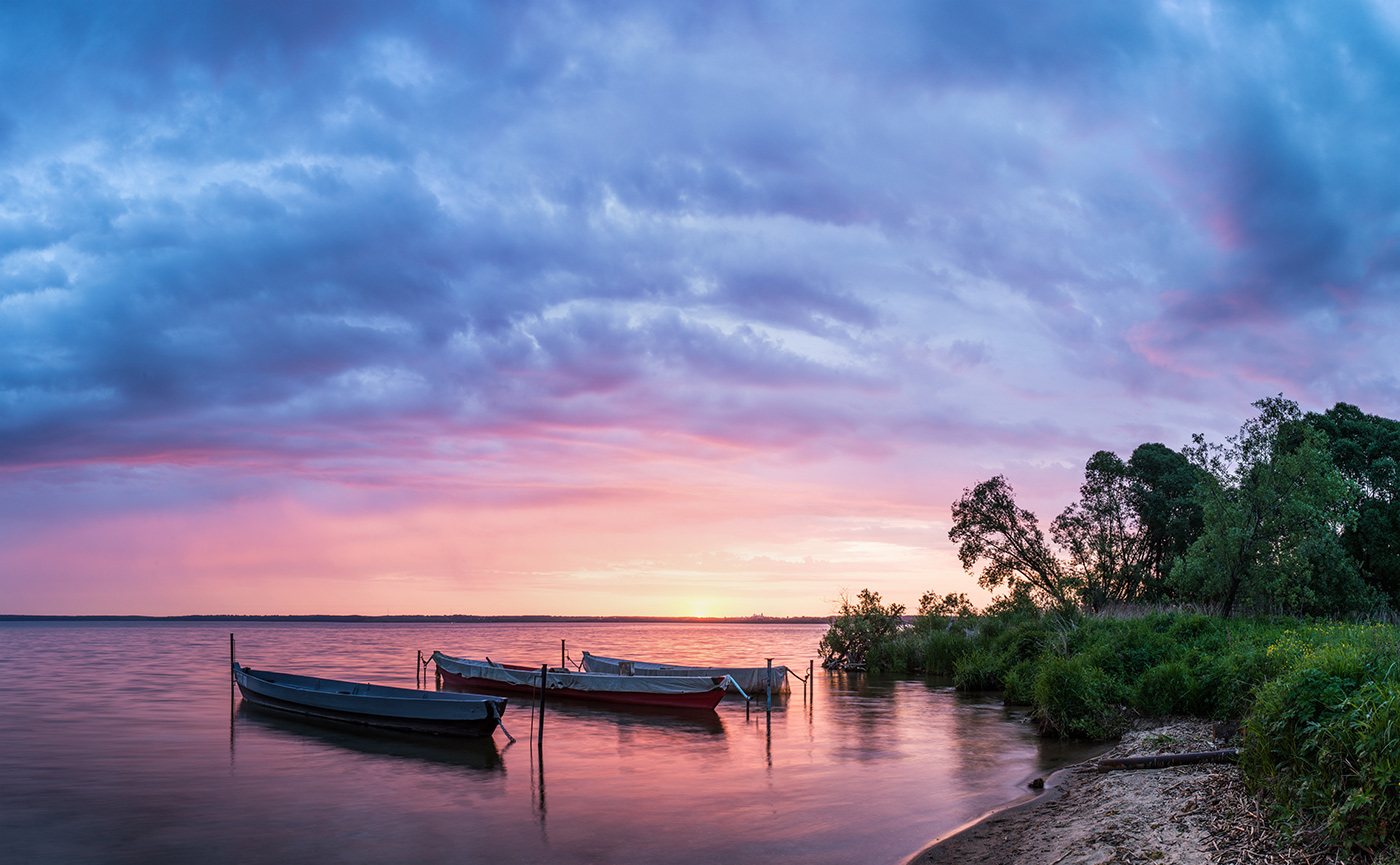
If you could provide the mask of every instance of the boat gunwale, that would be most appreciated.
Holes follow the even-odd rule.
[[[417,690],[253,669],[233,662],[234,680],[244,700],[251,705],[304,716],[386,729],[472,737],[490,736],[499,724],[508,702],[508,698],[492,695]],[[307,682],[348,686],[349,690],[323,690],[303,686]],[[290,676],[302,682],[290,683],[267,679],[267,675]],[[355,693],[355,688],[374,688],[391,694]]]
[[[722,676],[667,677],[673,680],[693,680],[693,690],[665,691],[608,688],[595,689],[575,688],[561,683],[569,679],[582,679],[585,683],[632,682],[651,680],[660,683],[661,677],[630,677],[606,673],[591,673],[559,670],[559,684],[551,684],[545,689],[550,696],[613,704],[713,710],[724,697],[728,679]],[[443,680],[456,686],[536,696],[540,693],[539,668],[450,656],[435,650],[432,657]],[[533,673],[533,682],[482,677],[473,673],[492,670]],[[465,671],[449,669],[437,662],[439,658],[462,667]]]

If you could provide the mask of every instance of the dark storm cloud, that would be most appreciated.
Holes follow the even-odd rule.
[[[1306,386],[1346,369],[1264,332],[1223,340],[1218,333],[1273,323],[1315,348],[1337,336],[1306,319],[1390,309],[1400,185],[1391,168],[1400,68],[1393,27],[1362,3],[1257,8],[1143,3],[822,5],[360,4],[8,4],[0,19],[0,199],[0,460],[12,465],[81,459],[152,459],[349,447],[335,429],[372,429],[387,444],[543,423],[686,430],[712,437],[786,444],[829,435],[863,448],[882,436],[929,435],[940,417],[959,441],[980,424],[1006,429],[999,401],[1110,389],[1187,393],[1178,357],[1254,375],[1275,355],[1314,356],[1285,370]],[[1038,416],[1011,429],[1057,428]],[[1370,385],[1387,394],[1388,367]]]
[[[1221,23],[1235,42],[1250,49],[1212,60],[1204,71],[1219,81],[1215,92],[1202,92],[1194,109],[1194,136],[1184,127],[1176,133],[1182,140],[1197,140],[1177,154],[1181,174],[1221,252],[1212,279],[1187,290],[1189,298],[1174,311],[1193,326],[1224,327],[1261,319],[1284,319],[1315,309],[1334,309],[1346,314],[1350,295],[1388,291],[1395,272],[1390,256],[1400,211],[1400,178],[1381,167],[1394,156],[1400,119],[1395,102],[1387,97],[1400,83],[1400,44],[1373,5],[1343,2],[1323,7],[1297,3],[1280,8],[1224,7]]]

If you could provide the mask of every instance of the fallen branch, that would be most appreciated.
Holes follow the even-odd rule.
[[[1171,754],[1161,754],[1135,757],[1109,758],[1100,760],[1097,765],[1097,772],[1102,773],[1115,770],[1152,769],[1183,765],[1203,763],[1234,763],[1238,757],[1238,749],[1223,749],[1225,750]]]

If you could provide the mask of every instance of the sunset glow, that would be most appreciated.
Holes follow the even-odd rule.
[[[1387,82],[1400,67],[1400,28],[1378,3],[1343,2],[1256,14],[1224,4],[961,5],[417,4],[286,4],[17,4],[0,17],[0,614],[345,613],[816,616],[864,586],[912,608],[922,591],[981,593],[948,542],[949,506],[965,487],[1002,472],[1044,524],[1070,502],[1092,452],[1229,435],[1259,398],[1282,392],[1311,411],[1345,401],[1390,418],[1400,415],[1393,98]]]

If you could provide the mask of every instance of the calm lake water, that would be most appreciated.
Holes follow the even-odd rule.
[[[800,683],[770,711],[731,696],[712,713],[641,712],[550,702],[540,748],[529,737],[533,715],[527,701],[513,700],[504,719],[516,743],[498,731],[492,740],[462,741],[364,734],[271,716],[241,705],[228,681],[228,635],[236,632],[240,662],[262,668],[414,688],[417,650],[534,664],[558,662],[561,638],[576,659],[584,648],[601,655],[757,666],[767,657],[806,671],[824,625],[610,624],[458,624],[0,623],[0,848],[6,861],[82,863],[765,863],[899,863],[931,840],[1026,792],[1025,782],[1081,755],[1039,739],[991,696],[964,695],[937,683],[817,673],[814,694],[805,696]]]

